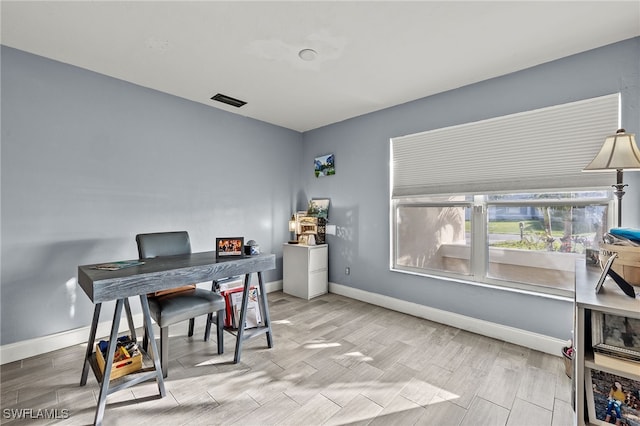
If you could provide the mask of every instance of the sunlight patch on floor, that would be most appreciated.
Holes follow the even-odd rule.
[[[336,342],[328,342],[321,340],[312,340],[311,342],[305,343],[303,347],[306,349],[323,349],[333,347],[337,347],[341,346],[341,344]]]
[[[367,362],[375,360],[372,357],[368,356],[356,351],[357,352],[353,352],[345,353],[344,356],[347,357],[356,359],[359,361]]]

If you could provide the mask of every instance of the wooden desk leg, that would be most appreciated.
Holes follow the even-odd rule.
[[[246,274],[245,276],[243,296],[242,300],[241,311],[236,340],[236,346],[234,358],[234,363],[238,363],[240,361],[244,336],[244,326],[246,319],[246,314],[248,302],[248,296],[250,285],[250,274]],[[264,320],[264,326],[261,328],[267,328],[266,332],[267,344],[269,348],[273,348],[273,339],[268,304],[263,282],[262,273],[258,271],[258,279],[260,303]]]
[[[127,297],[125,300],[124,298],[124,307],[127,318],[130,333],[130,337],[132,341],[137,342],[136,332],[135,331],[135,327],[130,307],[129,300]]]
[[[107,351],[107,356],[105,362],[105,368],[102,379],[94,423],[94,425],[101,425],[104,415],[107,396],[109,392],[110,377],[115,351],[117,344],[117,338],[120,319],[124,303],[124,299],[118,299],[116,303],[110,336]]]
[[[246,310],[248,302],[248,297],[250,278],[250,274],[246,274],[245,276],[240,318],[238,324],[238,329],[236,339],[236,345],[234,359],[234,363],[237,364],[240,360],[244,335],[244,331],[246,319]]]
[[[150,315],[148,299],[145,293],[140,296],[141,305],[143,314],[145,334],[148,338],[152,351],[157,383],[160,396],[162,397],[166,396],[163,374],[160,363],[159,354],[153,331],[153,326]]]
[[[262,272],[258,272],[259,293],[263,310],[262,313],[264,320],[264,326],[268,328],[266,335],[267,340],[267,344],[269,348],[273,348],[273,339],[270,319],[269,310],[266,292],[264,288]]]
[[[86,385],[87,380],[88,376],[88,372],[90,367],[90,359],[93,353],[94,345],[101,307],[101,303],[97,303],[94,307],[94,313],[87,345],[82,373],[81,377],[80,386]]]

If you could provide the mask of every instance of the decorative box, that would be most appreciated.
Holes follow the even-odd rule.
[[[613,253],[617,253],[617,257],[614,261],[611,268],[617,273],[625,279],[628,283],[636,286],[640,286],[640,247],[605,244],[600,244],[600,254],[599,252],[600,261],[604,264]]]

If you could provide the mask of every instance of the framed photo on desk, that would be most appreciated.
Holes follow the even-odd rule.
[[[243,257],[244,237],[229,237],[227,238],[216,238],[216,258]]]

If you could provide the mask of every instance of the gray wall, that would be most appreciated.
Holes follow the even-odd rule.
[[[338,227],[336,236],[330,236],[330,281],[336,283],[563,339],[568,338],[572,325],[572,306],[567,302],[404,274],[389,272],[389,138],[396,136],[617,92],[623,93],[623,124],[628,131],[640,133],[640,37],[541,66],[314,130],[304,135],[21,52],[2,46],[1,245],[1,345],[89,325],[93,307],[75,283],[76,265],[137,257],[133,237],[140,232],[184,229],[190,232],[194,251],[211,250],[215,236],[244,236],[258,241],[263,250],[278,254],[278,269],[267,276],[267,282],[282,278],[281,246],[289,237],[286,221],[293,210],[305,208],[308,198],[331,198],[330,222]],[[627,172],[624,179],[630,186],[625,197],[624,226],[640,227],[640,172]],[[313,177],[312,158],[335,152],[337,175],[318,179]],[[351,266],[351,276],[344,275],[344,266]],[[110,309],[103,309],[105,321]]]
[[[314,156],[335,153],[336,176],[315,178],[310,167],[304,171],[304,193],[307,198],[331,197],[330,222],[338,227],[337,236],[327,236],[330,247],[330,281],[352,287],[562,339],[569,338],[573,320],[572,303],[489,288],[415,276],[389,271],[390,236],[389,219],[389,138],[618,92],[622,92],[622,123],[626,130],[640,135],[640,38],[636,38],[519,72],[447,92],[308,132],[304,136],[304,164],[311,164]],[[629,184],[624,200],[623,226],[640,228],[640,172],[626,172],[624,181]],[[351,267],[351,276],[344,275],[346,265]],[[615,184],[615,172],[610,181]]]
[[[281,279],[282,244],[289,238],[287,223],[298,188],[296,167],[302,155],[302,134],[233,114],[2,46],[1,245],[1,345],[90,325],[93,306],[75,283],[77,265],[138,257],[134,238],[136,233],[170,230],[189,230],[194,251],[213,250],[216,236],[240,236],[258,241],[263,251],[277,253],[278,269],[266,275],[267,282]],[[110,318],[109,309],[103,309],[103,320]],[[139,311],[139,302],[132,302],[134,311]]]

